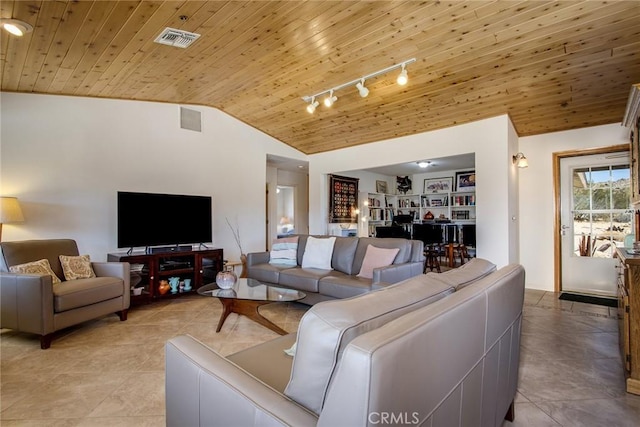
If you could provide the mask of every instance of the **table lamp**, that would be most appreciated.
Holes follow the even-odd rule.
[[[0,197],[0,241],[2,241],[2,225],[6,223],[10,223],[23,222],[24,218],[21,208],[16,197]]]

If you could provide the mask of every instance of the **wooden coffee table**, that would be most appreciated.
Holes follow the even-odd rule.
[[[254,279],[244,278],[240,278],[232,288],[227,290],[219,289],[215,283],[202,286],[196,291],[201,295],[219,298],[223,306],[223,312],[219,320],[216,332],[219,332],[226,319],[230,313],[235,313],[243,315],[260,324],[282,335],[289,333],[260,314],[258,308],[263,305],[279,302],[286,302],[297,301],[307,296],[304,293],[293,289],[289,289],[266,285]]]

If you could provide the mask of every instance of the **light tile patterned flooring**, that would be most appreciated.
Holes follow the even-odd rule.
[[[225,355],[276,337],[274,333],[241,316],[231,314],[219,334],[214,331],[222,308],[217,299],[193,296],[132,308],[127,322],[120,322],[116,316],[109,316],[71,328],[57,337],[49,350],[40,350],[38,338],[2,329],[0,336],[0,426],[164,426],[164,341],[179,334],[190,334]],[[516,400],[516,419],[514,423],[505,422],[504,426],[640,426],[640,397],[625,393],[617,337],[616,309],[557,300],[555,294],[527,289],[523,327],[519,389]],[[290,302],[262,307],[266,316],[289,331],[294,331],[307,306]]]

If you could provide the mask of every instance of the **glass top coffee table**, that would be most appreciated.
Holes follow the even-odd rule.
[[[247,316],[248,318],[282,335],[289,333],[279,327],[263,316],[259,312],[259,307],[263,305],[279,302],[286,302],[297,301],[305,297],[305,293],[293,289],[289,289],[266,285],[254,279],[244,278],[240,278],[232,288],[227,290],[219,289],[216,283],[209,284],[198,288],[197,293],[204,296],[218,297],[223,305],[223,312],[219,320],[216,332],[219,332],[224,322],[230,313],[235,313]]]

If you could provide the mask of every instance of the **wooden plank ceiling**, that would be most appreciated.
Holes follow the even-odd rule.
[[[0,40],[1,87],[3,91],[71,95],[213,106],[305,153],[312,154],[442,128],[508,113],[521,136],[622,121],[631,84],[640,82],[640,3],[636,1],[308,1],[1,1],[0,17],[21,19],[34,26],[34,31],[21,38],[2,33]],[[396,70],[366,82],[370,95],[362,99],[353,86],[336,92],[338,100],[331,109],[321,105],[312,116],[300,99],[412,58],[418,61],[408,66],[409,83],[402,87],[395,84]],[[152,42],[166,26],[198,33],[202,36],[186,50]]]

